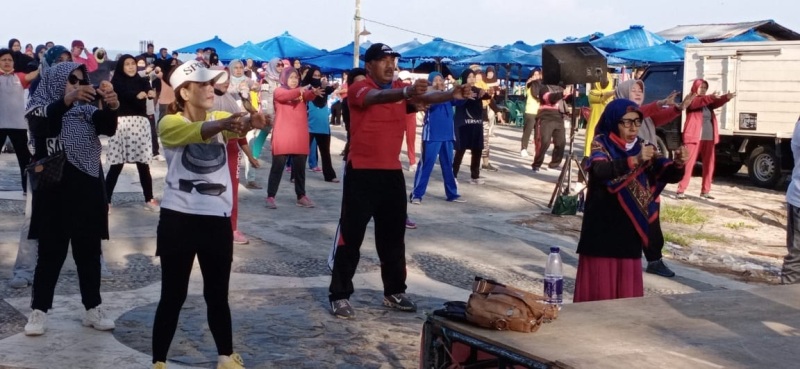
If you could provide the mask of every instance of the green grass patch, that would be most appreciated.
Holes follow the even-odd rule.
[[[725,227],[734,230],[751,229],[755,229],[756,227],[752,225],[749,225],[743,222],[730,222],[732,223],[727,223],[723,225]]]
[[[703,224],[708,220],[708,217],[703,214],[694,206],[686,204],[687,205],[675,206],[665,205],[661,207],[660,214],[661,221],[671,223],[692,225]]]
[[[701,233],[696,233],[691,235],[691,238],[698,240],[704,240],[712,242],[718,242],[722,243],[726,242],[726,238],[724,236],[720,235],[700,232]]]
[[[664,231],[663,234],[665,242],[669,242],[685,247],[689,246],[690,240],[687,238],[676,233],[668,232]]]

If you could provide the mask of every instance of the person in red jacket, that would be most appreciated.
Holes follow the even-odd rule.
[[[399,157],[406,128],[406,115],[414,111],[418,105],[473,98],[470,85],[458,86],[448,91],[428,91],[428,80],[418,79],[409,87],[394,78],[395,59],[401,56],[387,45],[374,42],[363,55],[368,78],[354,83],[348,87],[348,106],[350,117],[350,145],[343,182],[342,206],[336,246],[333,250],[332,276],[329,291],[329,300],[332,314],[338,318],[352,319],[356,314],[349,300],[354,291],[353,279],[360,257],[360,251],[370,219],[375,221],[375,244],[381,264],[381,276],[384,286],[384,305],[401,311],[414,312],[418,307],[406,294],[405,223],[407,219],[406,185]],[[277,119],[281,119],[281,113],[277,113]]]
[[[266,206],[271,209],[276,209],[275,197],[277,193],[283,170],[288,159],[292,159],[292,169],[297,199],[296,205],[305,208],[312,208],[316,205],[306,196],[304,167],[309,153],[309,140],[308,117],[306,102],[324,95],[322,88],[300,87],[300,77],[296,69],[290,67],[284,69],[280,77],[280,87],[274,91],[275,118],[271,141],[273,158],[268,183]]]
[[[80,40],[74,40],[71,45],[71,50],[72,60],[77,63],[84,64],[86,67],[88,72],[90,73],[94,72],[98,69],[98,65],[97,61],[92,53],[85,49],[85,44]]]
[[[736,96],[734,92],[729,92],[724,95],[715,94],[707,95],[708,84],[705,80],[697,79],[692,84],[691,92],[697,95],[686,110],[686,118],[683,133],[683,141],[689,152],[689,157],[687,161],[687,168],[693,168],[699,155],[701,156],[703,165],[702,176],[701,198],[712,200],[715,198],[710,195],[711,184],[714,171],[715,159],[715,144],[719,142],[719,132],[717,120],[713,110],[719,108]],[[677,199],[686,199],[685,193],[691,179],[692,171],[688,169],[678,186]]]

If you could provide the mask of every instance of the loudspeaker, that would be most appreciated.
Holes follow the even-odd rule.
[[[553,85],[568,85],[600,82],[606,75],[608,67],[606,58],[588,42],[581,43],[547,44],[543,45],[542,54],[542,65],[543,83]]]

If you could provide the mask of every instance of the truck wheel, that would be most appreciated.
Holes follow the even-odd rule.
[[[773,148],[766,146],[759,146],[753,150],[747,164],[749,177],[756,186],[764,188],[775,188],[782,176],[781,170],[779,164],[779,160]]]
[[[738,173],[742,166],[742,163],[726,162],[728,163],[715,163],[715,170],[714,175],[715,177],[719,176],[723,177],[732,176]]]

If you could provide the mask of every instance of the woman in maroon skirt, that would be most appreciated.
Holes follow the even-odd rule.
[[[667,183],[678,183],[684,174],[684,161],[687,155],[685,146],[676,151],[674,162],[658,152],[653,143],[647,142],[636,136],[644,118],[636,104],[629,100],[619,99],[610,103],[605,109],[598,124],[597,133],[592,143],[591,155],[585,166],[589,179],[581,236],[578,245],[579,261],[573,302],[579,302],[643,296],[641,253],[648,242],[649,225],[658,217],[658,208],[654,202]]]

